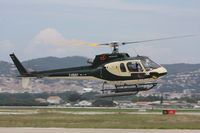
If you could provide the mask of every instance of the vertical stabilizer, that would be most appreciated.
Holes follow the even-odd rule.
[[[20,74],[20,75],[24,76],[28,74],[28,73],[21,63],[17,58],[14,53],[12,54],[10,54],[10,56],[18,70]]]

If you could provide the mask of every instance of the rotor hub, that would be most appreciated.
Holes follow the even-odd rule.
[[[119,45],[117,43],[116,45],[112,45],[113,49],[112,53],[114,54],[119,53]]]

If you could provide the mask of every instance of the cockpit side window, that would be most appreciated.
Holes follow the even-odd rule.
[[[121,63],[120,66],[121,72],[126,72],[126,69],[124,63]]]
[[[148,58],[143,59],[141,60],[144,67],[145,67],[146,71],[150,71],[150,70],[159,68],[160,66],[160,65],[154,62]]]
[[[128,62],[127,65],[129,71],[132,72],[142,72],[143,70],[141,66],[138,62]]]

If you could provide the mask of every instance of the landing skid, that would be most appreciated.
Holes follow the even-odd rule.
[[[105,89],[104,87],[105,83],[103,83],[103,86],[101,92],[102,90],[102,94],[96,96],[102,98],[109,97],[113,97],[126,96],[135,95],[139,93],[137,92],[143,91],[147,91],[153,88],[158,84],[156,83],[148,83],[144,84],[132,85],[115,85],[115,88],[113,89]]]

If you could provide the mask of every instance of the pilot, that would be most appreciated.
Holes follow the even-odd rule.
[[[141,65],[136,62],[136,72],[142,72],[143,71],[141,67]]]
[[[140,65],[136,62],[135,67],[136,65],[136,67],[135,71],[138,72],[139,70],[138,66]]]

